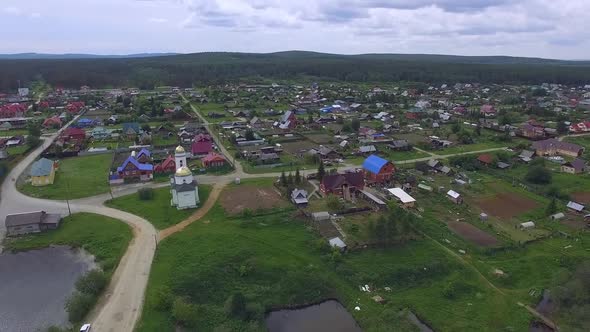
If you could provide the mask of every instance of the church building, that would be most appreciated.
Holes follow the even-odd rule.
[[[198,186],[190,170],[187,166],[186,153],[182,146],[178,146],[175,150],[175,161],[177,168],[175,174],[170,177],[171,191],[172,196],[171,203],[172,206],[176,206],[178,210],[192,208],[196,208],[200,202],[198,191]]]

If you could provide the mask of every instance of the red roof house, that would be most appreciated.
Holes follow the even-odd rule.
[[[62,125],[62,120],[57,116],[53,116],[55,117],[52,117],[45,119],[42,125],[46,128],[60,128]]]
[[[492,105],[487,104],[480,107],[480,113],[487,117],[488,116],[495,116],[497,112],[494,106]]]
[[[171,155],[167,155],[169,156],[163,161],[155,166],[154,169],[155,173],[163,174],[164,173],[174,173],[176,170],[175,158]]]
[[[8,104],[0,106],[0,118],[13,118],[24,117],[27,107],[23,104],[14,103],[12,104]]]
[[[69,113],[76,114],[85,106],[84,102],[78,101],[73,101],[75,102],[70,102],[66,107],[66,109]]]
[[[208,135],[200,134],[196,136],[195,137],[191,145],[191,151],[193,155],[205,155],[209,153],[213,150],[213,145],[211,137]]]
[[[483,164],[487,165],[491,165],[493,163],[493,159],[494,159],[492,155],[488,154],[482,154],[476,159]]]
[[[569,130],[572,132],[577,133],[586,132],[590,131],[590,121],[586,121],[570,125]]]
[[[211,152],[201,159],[202,162],[204,167],[206,168],[221,167],[226,165],[226,159],[222,156],[221,155],[214,152]]]
[[[81,141],[79,140],[84,140],[86,138],[86,134],[84,130],[78,128],[70,127],[68,128],[67,128],[62,132],[60,136],[64,141],[74,140]]]

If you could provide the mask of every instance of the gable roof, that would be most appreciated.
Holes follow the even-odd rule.
[[[145,164],[141,163],[134,158],[133,156],[129,156],[120,167],[117,168],[117,171],[120,172],[124,170],[129,163],[131,163],[136,166],[139,170],[146,171],[153,171],[153,165],[149,164]]]
[[[575,168],[574,169],[577,171],[581,171],[585,168],[586,164],[586,163],[584,160],[577,158],[576,159],[570,162],[566,162],[563,166]]]
[[[331,190],[335,188],[339,187],[346,183],[352,186],[357,187],[364,187],[364,178],[362,172],[356,172],[354,173],[349,173],[329,175],[323,177],[322,182],[326,190]]]
[[[491,164],[493,161],[493,156],[489,154],[482,154],[477,158],[478,160],[479,161],[486,164]]]
[[[403,189],[399,188],[388,188],[390,189],[386,189],[389,193],[397,198],[403,203],[409,203],[417,201],[413,198],[413,197],[406,193]]]
[[[53,161],[46,158],[42,158],[40,159],[34,163],[32,165],[30,173],[31,176],[46,176],[50,174],[53,168],[54,163]]]
[[[567,205],[567,207],[574,210],[579,212],[583,210],[584,209],[584,205],[578,203],[573,201],[569,201]]]
[[[383,167],[388,163],[388,161],[375,155],[370,155],[363,163],[363,169],[364,169],[374,174],[378,174]]]
[[[138,159],[143,155],[144,155],[148,157],[152,156],[151,155],[151,152],[145,148],[142,148],[136,156],[136,159]]]
[[[532,147],[536,150],[538,149],[545,150],[553,148],[572,152],[579,153],[583,148],[582,146],[572,143],[561,141],[552,138],[550,139],[533,142]]]
[[[140,132],[140,127],[138,123],[134,122],[130,123],[123,123],[122,126],[122,132],[125,133],[129,133],[129,129],[137,134]]]

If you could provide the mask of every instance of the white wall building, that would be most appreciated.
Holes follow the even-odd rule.
[[[179,146],[175,150],[175,161],[178,168],[173,176],[170,177],[171,190],[170,191],[172,195],[171,204],[179,209],[196,208],[200,202],[197,182],[195,181],[191,171],[187,166],[185,149]]]

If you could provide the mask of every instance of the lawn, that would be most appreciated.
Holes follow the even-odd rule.
[[[92,196],[108,192],[109,191],[108,174],[113,156],[109,153],[90,156],[66,158],[60,161],[60,165],[55,177],[54,185],[38,187],[33,186],[29,183],[19,186],[19,190],[28,196],[50,199],[73,199]]]
[[[429,240],[420,240],[390,249],[369,249],[346,254],[342,256],[332,254],[319,244],[325,242],[298,220],[293,219],[289,211],[245,219],[228,217],[217,204],[205,218],[209,223],[193,223],[182,232],[160,242],[151,271],[142,318],[138,325],[137,331],[172,331],[175,327],[174,313],[181,314],[174,302],[189,302],[188,324],[191,330],[206,331],[220,330],[243,331],[264,331],[264,314],[271,309],[314,302],[329,298],[337,298],[354,316],[364,331],[410,331],[415,329],[398,313],[402,308],[410,308],[437,331],[471,331],[526,330],[531,316],[523,309],[518,307],[511,297],[502,295],[485,285],[472,269],[466,267]],[[248,320],[243,320],[225,315],[224,304],[229,297],[237,292],[243,293],[247,301]],[[375,303],[370,297],[380,295],[389,301],[383,305]],[[374,291],[366,293],[359,290],[359,286],[369,284]],[[392,292],[384,291],[385,287],[390,287]],[[359,305],[360,311],[352,310]]]
[[[118,264],[128,245],[132,237],[132,231],[128,225],[118,220],[104,216],[88,213],[77,213],[63,219],[61,225],[57,230],[11,239],[5,241],[6,249],[18,251],[36,249],[46,247],[50,245],[67,245],[82,248],[95,256],[96,260],[107,273],[112,273]]]
[[[565,138],[565,141],[572,143],[574,143],[584,147],[588,153],[589,151],[590,153],[590,136],[579,136],[577,137],[569,137]]]
[[[165,187],[152,190],[154,194],[152,200],[140,200],[138,194],[136,193],[120,197],[107,201],[105,205],[121,210],[126,211],[144,218],[150,222],[158,229],[163,229],[178,223],[192,215],[197,209],[178,210],[170,205],[171,196],[169,187]],[[199,193],[201,205],[207,200],[212,187],[208,185],[199,185]]]
[[[30,150],[29,146],[27,144],[23,144],[23,145],[12,147],[7,148],[7,151],[9,155],[20,155],[24,154]]]

